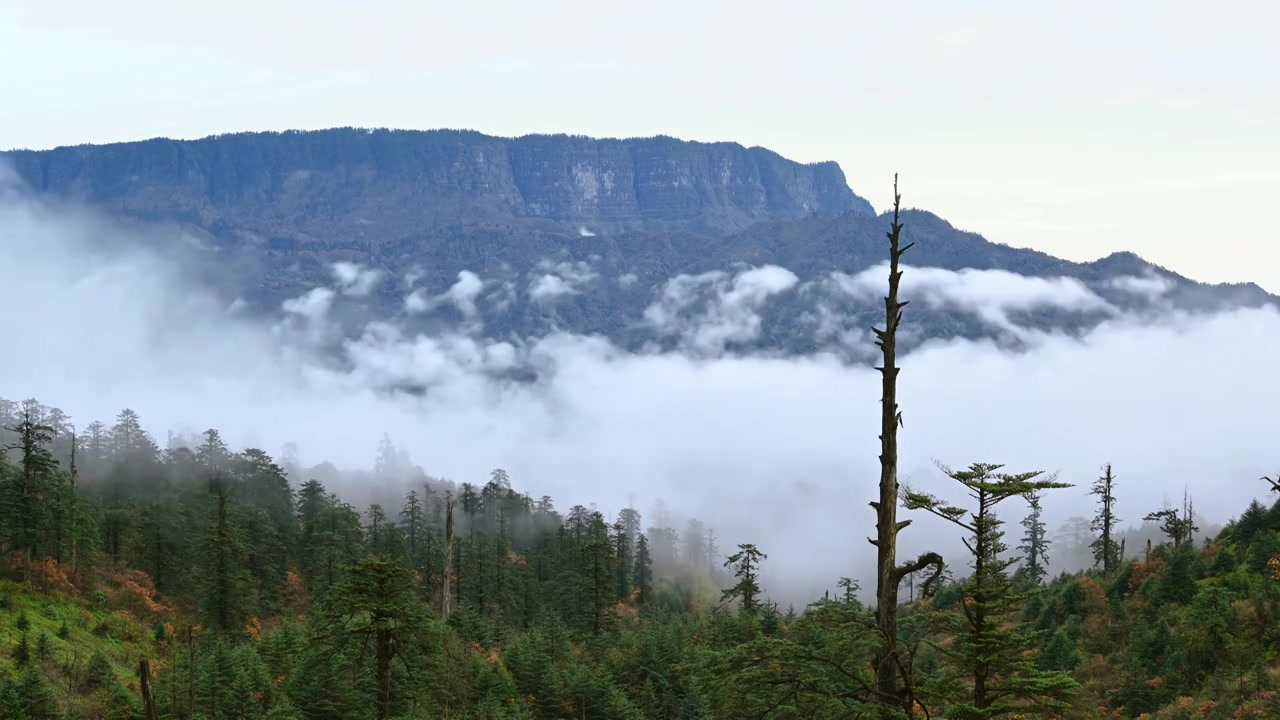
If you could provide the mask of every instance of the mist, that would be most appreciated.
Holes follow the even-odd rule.
[[[732,353],[723,341],[758,333],[760,311],[776,294],[803,291],[789,270],[769,266],[709,277],[677,277],[654,289],[654,303],[645,317],[669,334],[688,339],[678,351],[629,353],[603,339],[562,333],[497,343],[477,334],[476,300],[489,279],[468,272],[448,300],[468,307],[467,323],[439,336],[408,333],[392,317],[369,323],[358,336],[339,336],[333,316],[339,303],[363,303],[381,278],[351,263],[334,268],[332,283],[287,302],[276,319],[255,318],[199,280],[199,265],[221,262],[218,253],[167,227],[137,228],[88,208],[36,197],[0,172],[0,338],[0,398],[34,397],[67,411],[79,427],[130,406],[154,435],[218,428],[229,444],[279,454],[285,443],[296,443],[302,463],[369,468],[384,432],[431,476],[482,484],[492,468],[505,468],[519,491],[552,497],[561,511],[578,502],[614,515],[633,496],[648,525],[658,501],[677,516],[695,516],[715,528],[722,550],[749,541],[768,553],[761,579],[768,595],[802,604],[847,575],[873,585],[873,500],[878,479],[879,375],[868,366],[850,365],[832,351],[797,358]],[[1051,530],[1067,516],[1093,513],[1087,486],[1109,462],[1119,475],[1117,514],[1128,524],[1189,490],[1199,516],[1223,523],[1267,490],[1256,478],[1276,471],[1273,412],[1280,403],[1280,384],[1267,379],[1280,362],[1280,315],[1272,308],[1210,313],[1160,311],[1127,316],[1072,279],[1030,279],[1001,272],[906,267],[904,298],[963,309],[1018,336],[1018,351],[994,341],[930,341],[900,360],[901,478],[923,490],[963,499],[933,463],[1003,462],[1013,471],[1042,469],[1078,486],[1047,494],[1044,511]],[[1010,311],[1043,306],[1100,310],[1108,319],[1078,337],[1018,329]],[[962,575],[953,532],[919,513],[901,512],[915,523],[899,536],[902,555],[938,548]],[[878,268],[854,276],[832,274],[831,283],[876,304]],[[684,313],[679,292],[693,283],[718,295],[709,313]],[[572,290],[539,280],[517,289],[516,302],[543,302]],[[1146,277],[1120,283],[1135,292],[1158,294],[1166,288]],[[515,368],[536,368],[534,382],[511,380]],[[432,299],[405,291],[407,307],[426,307]],[[368,488],[330,487],[353,502]],[[1008,508],[1008,521],[1020,519],[1022,508]]]

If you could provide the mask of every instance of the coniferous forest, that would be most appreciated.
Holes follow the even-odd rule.
[[[896,210],[886,236],[890,269],[881,325],[876,331],[882,382],[879,491],[850,516],[866,524],[877,560],[875,576],[853,578],[835,564],[830,569],[832,592],[804,607],[778,605],[760,579],[770,548],[749,543],[720,548],[715,530],[695,520],[681,526],[627,507],[614,515],[525,493],[505,470],[457,483],[420,474],[360,506],[286,457],[229,448],[215,429],[161,446],[133,410],[83,425],[36,399],[3,402],[0,465],[0,718],[360,719],[425,718],[627,720],[906,718],[1280,718],[1280,505],[1251,504],[1216,534],[1202,532],[1189,498],[1180,508],[1142,507],[1146,498],[1126,497],[1122,469],[1104,466],[1096,480],[1071,484],[1049,473],[984,462],[941,468],[952,490],[937,497],[898,482],[897,437],[911,408],[898,408],[897,330],[911,315],[899,293],[900,259],[911,247]],[[1081,573],[1051,575],[1047,568],[1060,548],[1042,521],[1042,509],[1066,493],[1087,494],[1097,508],[1083,541],[1094,562]],[[938,518],[964,535],[964,545],[899,558],[897,538],[925,515]],[[1163,540],[1128,548],[1120,523],[1142,521]],[[385,477],[398,459],[388,444],[374,473]]]

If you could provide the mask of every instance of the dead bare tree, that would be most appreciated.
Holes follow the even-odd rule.
[[[441,616],[447,618],[451,609],[451,591],[453,568],[453,554],[454,532],[453,518],[454,500],[451,490],[445,494],[445,508],[446,512],[445,523],[444,558],[442,580]]]
[[[943,569],[943,558],[936,553],[924,553],[917,560],[898,566],[896,556],[896,538],[898,533],[910,524],[910,520],[897,521],[897,508],[899,500],[897,430],[903,423],[896,397],[896,383],[899,370],[896,363],[896,339],[904,308],[909,301],[899,301],[899,287],[902,274],[900,259],[914,244],[901,245],[900,196],[895,173],[893,222],[887,235],[890,245],[889,289],[885,300],[885,329],[872,328],[882,353],[882,365],[876,369],[882,374],[882,411],[879,500],[870,503],[877,515],[877,537],[868,541],[877,548],[877,598],[876,621],[882,644],[876,659],[876,699],[883,707],[902,709],[909,717],[914,714],[913,679],[899,652],[897,609],[900,584],[907,575],[930,567],[934,570],[921,587],[923,595],[928,596]]]
[[[151,673],[149,659],[140,657],[139,668],[140,692],[142,697],[144,708],[144,716],[146,720],[159,720],[159,716],[151,685]]]

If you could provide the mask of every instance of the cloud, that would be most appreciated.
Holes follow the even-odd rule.
[[[760,310],[769,298],[797,286],[798,277],[788,269],[768,265],[743,271],[731,277],[727,273],[716,271],[695,275],[679,275],[666,283],[656,301],[645,310],[644,316],[649,325],[661,334],[680,337],[685,349],[702,354],[720,355],[729,343],[741,343],[756,339],[760,335],[761,323]]]
[[[552,302],[562,297],[580,292],[580,288],[597,279],[599,275],[584,261],[570,262],[566,261],[556,262],[544,259],[536,266],[543,272],[530,282],[528,292],[531,299],[540,303]]]
[[[328,312],[335,296],[334,291],[328,288],[314,288],[301,296],[285,300],[282,304],[282,308],[285,312],[300,316],[312,322],[317,322],[323,319]]]
[[[1141,277],[1129,276],[1114,278],[1108,281],[1109,286],[1123,291],[1154,300],[1164,295],[1172,289],[1174,285],[1170,279],[1152,273]]]
[[[433,305],[432,301],[423,289],[416,289],[405,297],[405,308],[408,313],[420,313],[427,312]]]
[[[342,261],[333,264],[332,271],[340,286],[342,293],[353,296],[365,296],[369,294],[382,277],[382,273],[375,269],[365,269],[360,264]]]
[[[1078,280],[1066,277],[1032,277],[1001,270],[964,269],[953,271],[938,268],[902,266],[904,273],[900,288],[903,297],[934,309],[951,308],[971,313],[990,326],[1023,339],[1035,334],[1011,320],[1010,313],[1049,308],[1085,313],[1117,314],[1119,310]],[[853,275],[835,272],[825,281],[825,287],[858,300],[871,301],[884,296],[888,273],[888,262]]]
[[[446,302],[454,305],[465,318],[474,319],[478,316],[477,299],[485,287],[484,281],[474,272],[464,270],[459,272],[457,281],[445,292],[433,297],[429,296],[424,289],[418,289],[406,296],[405,303],[406,310],[411,313],[420,313],[427,312]]]
[[[231,300],[193,283],[179,262],[134,243],[134,231],[79,208],[44,205],[0,186],[0,302],[13,311],[0,314],[0,397],[37,397],[68,412],[79,426],[131,406],[159,438],[170,428],[218,427],[233,446],[255,445],[277,454],[285,442],[296,442],[302,461],[369,467],[385,431],[431,474],[474,483],[503,466],[522,490],[552,496],[560,508],[593,502],[614,513],[632,492],[648,521],[658,499],[676,516],[696,515],[715,527],[722,547],[752,541],[768,553],[762,584],[785,602],[803,603],[847,574],[871,584],[874,518],[868,507],[878,476],[879,375],[868,367],[845,364],[829,353],[790,358],[708,352],[751,334],[765,303],[798,287],[795,275],[776,266],[672,279],[661,289],[654,318],[688,344],[677,351],[628,353],[599,338],[560,334],[500,341],[460,332],[421,336],[384,319],[341,343],[338,363],[307,337],[226,309]],[[1267,381],[1280,361],[1280,313],[1268,308],[1217,313],[1109,314],[1098,327],[1077,337],[1037,335],[1018,353],[985,342],[936,342],[904,356],[900,378],[902,476],[927,491],[960,497],[930,463],[1006,462],[1011,470],[1053,469],[1078,487],[1057,492],[1045,503],[1050,527],[1091,507],[1085,488],[1105,461],[1116,467],[1120,516],[1130,523],[1188,486],[1205,517],[1224,521],[1266,490],[1255,478],[1276,468],[1271,418],[1280,400],[1280,385]],[[1067,281],[908,269],[903,282],[924,302],[948,302],[997,314],[1040,304],[1099,310],[1104,306]],[[902,554],[940,548],[956,564],[954,534],[925,517],[903,511],[916,522],[901,535]],[[289,315],[321,316],[331,291],[304,294]],[[538,382],[515,383],[508,372],[518,367],[536,371]],[[353,485],[332,488],[358,502],[367,488]],[[853,293],[872,293],[852,275]]]

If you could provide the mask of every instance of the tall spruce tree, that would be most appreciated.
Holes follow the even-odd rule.
[[[8,483],[2,488],[3,510],[9,545],[19,553],[22,560],[23,582],[30,582],[32,564],[37,552],[45,543],[49,527],[51,500],[56,496],[57,476],[57,464],[49,448],[52,438],[52,428],[42,422],[38,402],[25,401],[20,412],[20,423],[6,428],[17,436],[18,441],[7,446],[5,450],[18,450],[20,454],[17,472],[11,473]]]
[[[396,715],[401,709],[401,696],[396,691],[391,665],[398,658],[406,669],[410,668],[409,658],[403,653],[424,620],[417,598],[411,573],[400,562],[384,557],[372,557],[363,560],[351,567],[331,593],[326,598],[320,625],[322,634],[337,648],[352,644],[372,644],[374,691],[374,715],[377,720],[385,720]]]
[[[1047,539],[1046,526],[1042,519],[1041,495],[1040,491],[1032,490],[1024,495],[1030,509],[1020,524],[1024,529],[1022,544],[1017,547],[1022,557],[1022,564],[1015,575],[1034,585],[1040,585],[1047,572],[1046,567],[1048,560],[1048,547],[1052,541]]]
[[[635,565],[633,574],[637,593],[637,604],[646,605],[652,598],[653,586],[653,578],[652,559],[649,551],[648,540],[645,534],[641,533],[638,538],[635,560]]]
[[[1098,509],[1089,528],[1098,534],[1091,544],[1095,567],[1101,566],[1105,576],[1109,577],[1120,562],[1119,546],[1114,536],[1114,530],[1119,520],[1116,516],[1114,510],[1115,501],[1114,488],[1115,477],[1112,472],[1112,466],[1108,464],[1104,467],[1103,474],[1093,484],[1089,494],[1098,497]]]

